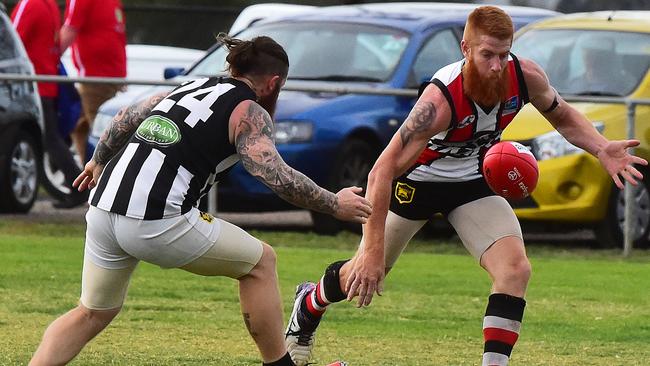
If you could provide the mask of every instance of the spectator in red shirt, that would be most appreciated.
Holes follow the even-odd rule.
[[[58,34],[61,23],[61,17],[58,6],[54,0],[20,0],[14,8],[11,17],[13,23],[24,45],[37,75],[57,75],[60,51]],[[63,172],[66,182],[72,193],[66,200],[54,205],[62,207],[73,207],[85,202],[86,194],[80,194],[77,190],[72,188],[72,183],[80,171],[67,145],[58,131],[57,101],[58,87],[56,83],[46,83],[38,82],[38,89],[42,104],[45,126],[45,148],[53,164]]]
[[[121,0],[67,0],[66,4],[64,24],[60,31],[60,50],[62,54],[68,46],[72,46],[72,59],[81,77],[126,77],[126,44],[125,21]],[[82,104],[82,114],[71,136],[82,160],[86,162],[87,137],[100,105],[112,97],[124,86],[112,84],[83,83],[78,86]]]

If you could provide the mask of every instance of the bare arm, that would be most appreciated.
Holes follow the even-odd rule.
[[[265,184],[279,196],[285,200],[297,206],[329,214],[335,214],[338,208],[337,196],[333,193],[323,189],[306,176],[287,165],[280,156],[273,141],[273,127],[270,115],[257,103],[250,101],[243,101],[234,111],[231,117],[230,129],[237,151],[246,170]]]
[[[448,103],[437,86],[429,85],[417,102],[404,122],[383,151],[374,165],[368,177],[367,197],[373,205],[373,214],[364,228],[364,239],[366,246],[365,250],[378,251],[383,251],[383,240],[385,219],[389,208],[391,187],[393,179],[404,173],[412,165],[423,150],[431,137],[448,128],[450,117],[450,111]]]
[[[597,157],[599,151],[606,145],[607,139],[600,134],[595,128],[593,124],[581,113],[576,110],[562,99],[560,95],[552,88],[545,73],[540,66],[530,60],[521,59],[521,66],[528,89],[531,102],[536,109],[541,112],[546,119],[570,142]],[[550,112],[545,112],[553,103],[556,97],[558,105]]]
[[[76,38],[78,33],[77,30],[69,26],[63,25],[59,32],[59,39],[60,53],[63,54],[68,47],[73,43]]]
[[[160,101],[166,97],[168,93],[164,92],[155,95],[142,102],[121,109],[113,119],[108,129],[102,135],[100,139],[93,155],[93,159],[100,165],[105,165],[119,150],[123,148],[142,122],[146,117]]]
[[[643,175],[635,168],[634,164],[648,165],[644,159],[628,154],[628,148],[641,144],[638,140],[628,140],[610,141],[599,133],[594,126],[586,117],[564,101],[550,85],[547,77],[543,70],[531,60],[521,59],[521,66],[528,89],[531,102],[557,130],[561,134],[571,143],[583,149],[598,158],[599,162],[612,178],[614,182],[621,190],[624,186],[619,175],[632,184],[637,185],[637,179],[643,179]],[[554,100],[557,100],[557,105],[553,109]]]
[[[125,145],[141,123],[152,110],[168,93],[164,92],[156,95],[140,103],[121,109],[112,121],[108,129],[104,132],[99,141],[92,158],[84,167],[83,171],[78,176],[73,183],[73,187],[78,187],[79,191],[95,187],[106,163]]]
[[[429,85],[421,96],[400,128],[395,134],[374,165],[369,175],[367,192],[366,196],[373,205],[373,213],[363,227],[363,248],[360,256],[356,259],[353,270],[353,274],[349,276],[346,286],[349,301],[358,293],[359,297],[358,306],[370,305],[374,291],[380,294],[385,270],[384,247],[384,238],[385,222],[390,203],[391,188],[393,179],[404,173],[415,161],[426,146],[429,139],[438,133],[448,128],[451,116],[451,111],[447,101],[438,87],[434,85]]]

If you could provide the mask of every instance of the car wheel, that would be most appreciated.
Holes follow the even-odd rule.
[[[0,210],[4,212],[11,212],[24,213],[29,211],[33,205],[37,196],[38,178],[38,151],[37,146],[33,138],[25,132],[20,132],[12,143],[7,147],[7,159],[4,166],[0,166],[2,179],[0,191]]]
[[[368,144],[359,140],[351,140],[346,142],[337,157],[329,181],[327,188],[334,193],[345,187],[356,186],[366,188],[368,175],[372,167],[377,156],[376,151]],[[346,228],[354,230],[360,230],[360,224],[345,223],[334,218],[333,216],[317,212],[310,212],[314,226],[314,231],[321,234],[335,234],[341,230]]]
[[[54,198],[59,201],[62,201],[74,193],[71,188],[67,186],[65,177],[63,173],[52,161],[48,152],[43,153],[43,162],[41,165],[41,172],[40,172],[42,179],[41,183],[45,190]]]
[[[600,246],[605,247],[623,246],[624,238],[624,222],[625,200],[625,192],[613,186],[612,191],[607,210],[606,218],[595,229],[596,238]],[[643,182],[633,187],[633,197],[634,201],[632,205],[634,211],[633,236],[633,247],[647,247],[649,243],[650,227],[650,186],[649,179],[646,177]],[[647,171],[642,173],[646,175]]]

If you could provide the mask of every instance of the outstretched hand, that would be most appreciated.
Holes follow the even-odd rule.
[[[91,159],[85,166],[84,169],[74,181],[72,186],[78,188],[79,193],[87,189],[91,189],[95,187],[101,175],[105,165],[101,165]]]
[[[340,190],[336,195],[337,197],[338,207],[333,216],[341,220],[364,224],[366,223],[368,218],[372,212],[372,204],[366,199],[359,195],[363,190],[361,187],[348,187]]]
[[[645,159],[629,154],[628,148],[634,147],[640,144],[640,140],[618,140],[616,141],[609,141],[597,156],[601,164],[612,178],[619,189],[624,189],[624,184],[620,177],[634,185],[638,185],[638,181],[643,179],[642,173],[633,166],[634,164],[647,165],[648,163]]]
[[[368,306],[371,302],[375,293],[381,297],[383,290],[383,283],[385,276],[385,261],[384,257],[367,253],[363,253],[363,248],[352,261],[352,267],[349,272],[345,287],[345,291],[347,294],[347,300],[350,301],[356,296],[358,297],[357,307]]]

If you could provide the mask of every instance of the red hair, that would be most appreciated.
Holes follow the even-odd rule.
[[[473,45],[477,40],[480,35],[487,35],[502,40],[508,40],[512,41],[514,32],[514,27],[510,16],[501,9],[494,6],[480,6],[473,10],[469,15],[465,26],[465,30],[463,35],[463,39]]]

